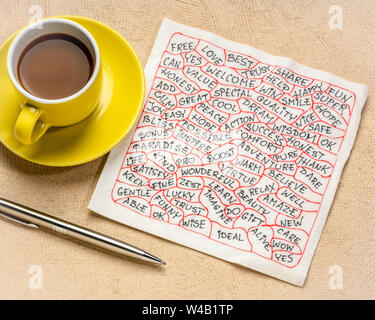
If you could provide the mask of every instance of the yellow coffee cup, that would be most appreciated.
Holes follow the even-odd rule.
[[[99,104],[102,88],[102,69],[100,53],[96,42],[93,36],[83,27],[79,24],[70,20],[59,18],[48,18],[29,25],[25,28],[16,36],[12,42],[8,52],[7,61],[8,74],[15,89],[16,90],[21,111],[16,121],[14,131],[15,137],[22,143],[27,145],[38,141],[52,125],[59,127],[71,125],[81,121],[90,115]],[[83,88],[71,95],[60,99],[45,99],[34,95],[24,89],[19,80],[17,70],[18,62],[23,51],[34,40],[45,35],[56,33],[61,33],[75,37],[85,45],[93,58],[93,71],[90,78]]]

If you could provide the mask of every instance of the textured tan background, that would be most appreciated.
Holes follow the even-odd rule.
[[[0,197],[8,198],[136,244],[168,261],[167,268],[155,267],[109,255],[47,233],[31,230],[0,220],[0,298],[33,299],[76,299],[114,299],[240,299],[375,298],[374,254],[375,196],[374,162],[375,150],[375,113],[372,95],[375,88],[375,1],[305,0],[264,1],[194,0],[166,1],[110,0],[86,1],[81,0],[29,1],[0,0],[0,43],[27,23],[30,17],[29,11],[30,5],[41,5],[44,17],[66,14],[88,16],[107,24],[117,30],[129,40],[145,65],[163,16],[179,22],[208,30],[235,41],[251,45],[276,55],[288,56],[306,65],[328,71],[353,81],[365,83],[369,86],[369,95],[354,148],[345,169],[331,210],[304,287],[300,288],[161,239],[91,214],[86,208],[106,158],[102,158],[87,164],[71,168],[50,168],[32,164],[19,158],[0,145]],[[343,30],[329,30],[329,6],[337,3],[343,8],[344,21]],[[329,267],[337,264],[343,267],[344,285],[343,290],[331,290],[328,285]],[[42,290],[29,290],[29,267],[36,264],[43,268],[44,281]]]

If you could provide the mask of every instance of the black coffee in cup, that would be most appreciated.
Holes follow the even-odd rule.
[[[70,96],[77,92],[85,86],[89,80],[93,72],[95,62],[88,48],[81,41],[70,35],[59,33],[53,33],[44,35],[34,40],[23,50],[18,61],[17,72],[18,80],[26,91],[35,96],[46,99],[58,99]]]

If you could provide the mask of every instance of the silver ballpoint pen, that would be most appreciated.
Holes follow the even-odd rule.
[[[13,202],[0,198],[0,216],[7,219],[32,228],[39,228],[43,227],[65,235],[100,247],[123,255],[153,263],[160,264],[166,264],[163,260],[141,249],[103,234],[97,232],[74,224],[57,218],[38,211]]]

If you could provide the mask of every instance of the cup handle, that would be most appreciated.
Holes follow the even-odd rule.
[[[24,105],[17,119],[15,126],[14,133],[17,140],[26,145],[32,144],[39,140],[44,134],[50,126],[50,125],[46,123],[39,119],[42,113],[40,109],[37,108],[30,105]]]

